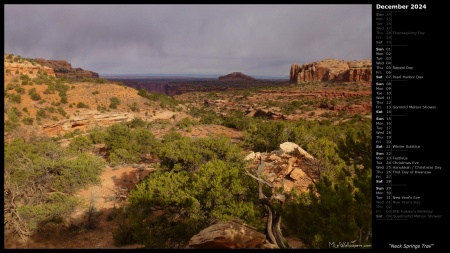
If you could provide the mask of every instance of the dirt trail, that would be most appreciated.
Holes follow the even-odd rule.
[[[118,198],[118,192],[119,186],[122,190],[121,195],[126,196],[139,180],[141,180],[153,170],[152,168],[139,169],[128,166],[124,166],[116,169],[107,166],[100,177],[101,181],[100,185],[95,185],[79,191],[75,195],[83,200],[81,205],[72,214],[69,219],[73,221],[81,220],[87,223],[86,213],[91,203],[99,213],[97,227],[93,229],[87,229],[83,228],[73,232],[69,231],[63,231],[50,235],[37,235],[32,237],[25,244],[18,240],[10,241],[5,241],[5,249],[21,248],[30,249],[113,249],[131,249],[140,247],[142,245],[129,245],[121,247],[114,246],[112,232],[117,225],[115,220],[108,219],[108,215],[110,214],[114,207],[119,207],[126,202]]]

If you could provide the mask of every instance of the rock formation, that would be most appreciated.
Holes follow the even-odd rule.
[[[99,74],[95,72],[86,70],[84,70],[81,68],[72,68],[71,64],[64,60],[46,60],[41,58],[37,58],[36,61],[37,62],[52,69],[55,73],[56,77],[64,77],[70,79],[94,78],[99,78]]]
[[[116,113],[118,112],[105,113],[101,113],[96,110],[86,110],[80,112],[78,116],[73,116],[66,120],[63,120],[56,122],[42,125],[42,131],[45,135],[50,136],[55,136],[59,134],[64,133],[70,132],[77,129],[84,131],[92,128],[96,126],[102,126],[104,127],[109,126],[115,123],[131,121],[135,117],[133,114],[124,112]]]
[[[204,229],[190,239],[188,246],[188,248],[205,249],[247,249],[256,248],[262,245],[267,237],[263,233],[259,232],[253,227],[235,219],[224,222],[220,222]]]
[[[315,81],[323,81],[346,82],[364,82],[371,83],[372,79],[372,60],[351,61],[347,61],[332,59],[326,59],[321,61],[304,64],[300,67],[300,64],[292,64],[290,72],[290,81],[296,83]]]
[[[15,56],[21,60],[13,60],[14,56],[13,55],[8,54],[4,54],[4,73],[5,77],[10,75],[13,76],[17,76],[17,77],[21,74],[27,75],[31,78],[35,78],[41,73],[46,73],[47,75],[55,77],[55,73],[54,73],[53,69],[48,67],[18,56]]]
[[[259,164],[262,160],[264,164],[264,170],[260,173],[267,181],[275,186],[283,189],[283,192],[290,192],[295,189],[299,193],[304,191],[308,191],[307,186],[319,178],[318,166],[320,162],[307,152],[296,144],[289,142],[284,143],[280,144],[280,149],[273,151],[270,153],[256,153],[252,152],[246,156],[246,160],[252,161],[252,166],[255,168],[260,168]]]
[[[217,79],[224,81],[251,81],[256,80],[256,79],[250,76],[244,74],[240,72],[234,72],[227,75],[221,76]]]

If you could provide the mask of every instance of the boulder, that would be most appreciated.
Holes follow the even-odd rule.
[[[305,158],[312,161],[316,159],[315,158],[307,152],[301,148],[302,147],[297,146],[294,151],[294,154],[299,158]]]
[[[258,232],[255,227],[242,223],[240,220],[235,219],[224,222],[220,222],[204,229],[190,239],[188,246],[189,248],[200,249],[241,249],[248,248],[246,249],[257,248],[262,245],[266,238],[265,234]]]
[[[297,144],[290,142],[287,142],[280,144],[280,148],[283,152],[288,153],[294,152],[295,148],[300,148]]]

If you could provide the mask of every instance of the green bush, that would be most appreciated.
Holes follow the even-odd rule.
[[[41,96],[37,93],[36,88],[33,88],[29,90],[28,93],[30,96],[32,100],[37,101],[41,99]]]
[[[261,219],[262,209],[256,199],[257,193],[256,182],[245,176],[239,163],[233,163],[217,160],[212,160],[200,166],[198,170],[192,173],[185,171],[155,172],[138,184],[130,194],[130,205],[128,209],[128,224],[113,232],[116,244],[136,242],[144,244],[146,248],[165,248],[184,247],[192,236],[208,226],[211,220],[225,221],[234,218],[239,218],[261,230],[263,226]],[[156,210],[164,210],[159,215],[152,215]]]
[[[136,117],[134,118],[129,122],[127,124],[130,128],[145,127],[147,126],[147,122],[141,118],[140,117]]]
[[[100,182],[99,176],[103,169],[105,165],[104,161],[100,158],[90,156],[85,153],[80,153],[76,159],[64,160],[60,163],[59,171],[60,177],[53,181],[53,187],[61,191],[66,192],[72,193],[87,184],[98,183]]]
[[[106,139],[107,133],[106,133],[104,128],[102,127],[94,127],[94,128],[90,130],[89,134],[89,138],[90,138],[93,144],[95,144],[104,143]]]
[[[36,117],[43,118],[47,118],[46,110],[42,108],[40,108],[36,113]]]
[[[13,122],[10,120],[5,120],[4,123],[4,130],[5,132],[9,132],[18,128],[21,125],[18,123]]]
[[[177,134],[172,134],[170,133],[164,136],[161,146],[158,150],[158,155],[161,161],[161,165],[171,170],[174,169],[179,169],[191,171],[197,170],[201,164],[202,164],[213,159],[218,159],[229,162],[237,162],[241,160],[241,155],[239,149],[239,147],[231,143],[230,139],[224,136],[204,138],[196,140],[192,140],[188,137],[183,137]]]
[[[65,110],[60,106],[58,106],[57,109],[58,113],[62,115],[62,116],[66,116],[67,114]]]
[[[67,96],[61,96],[60,99],[60,103],[65,104],[69,103],[68,102]]]
[[[139,112],[140,108],[139,110],[139,106],[138,108],[136,101],[135,103],[134,101],[132,105],[128,105],[128,107],[129,107],[131,111],[135,112]]]
[[[12,102],[17,103],[21,103],[21,95],[19,94],[9,94],[11,95],[7,95],[9,96],[9,100]]]
[[[43,227],[46,223],[63,219],[72,212],[79,202],[69,195],[89,184],[99,182],[99,176],[105,165],[104,161],[100,158],[96,157],[92,157],[85,153],[81,153],[74,157],[55,141],[39,136],[32,136],[28,142],[21,139],[15,139],[4,145],[4,160],[5,190],[14,192],[14,198],[10,195],[5,195],[5,200],[15,204],[23,226],[22,229],[34,232]],[[15,233],[20,233],[19,229],[15,228]]]
[[[110,103],[109,108],[113,109],[117,109],[117,106],[120,105],[121,102],[119,98],[115,97],[111,97],[110,99]]]
[[[81,152],[86,152],[92,150],[93,146],[92,140],[83,135],[79,135],[79,136],[74,137],[71,141],[69,145],[69,149],[74,151]]]
[[[82,102],[78,102],[77,107],[78,108],[90,108],[88,105]]]
[[[15,123],[19,122],[19,118],[22,116],[22,112],[15,107],[12,107],[12,108],[8,110],[7,115],[8,115],[8,119]]]
[[[19,207],[18,212],[27,225],[29,230],[33,231],[38,229],[39,225],[44,222],[48,222],[57,218],[66,216],[76,209],[79,202],[75,197],[70,197],[66,195],[58,193],[50,195],[46,203],[35,205],[26,205]]]
[[[26,125],[32,125],[34,120],[35,119],[30,117],[26,117],[22,119],[22,122]]]

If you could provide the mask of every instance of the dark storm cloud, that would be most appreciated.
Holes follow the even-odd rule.
[[[5,5],[5,53],[11,53],[29,58],[64,59],[72,63],[73,67],[80,67],[103,74],[126,73],[183,74],[216,74],[220,75],[239,70],[249,75],[287,77],[292,63],[305,63],[330,58],[348,60],[371,59],[371,5],[297,5]]]

